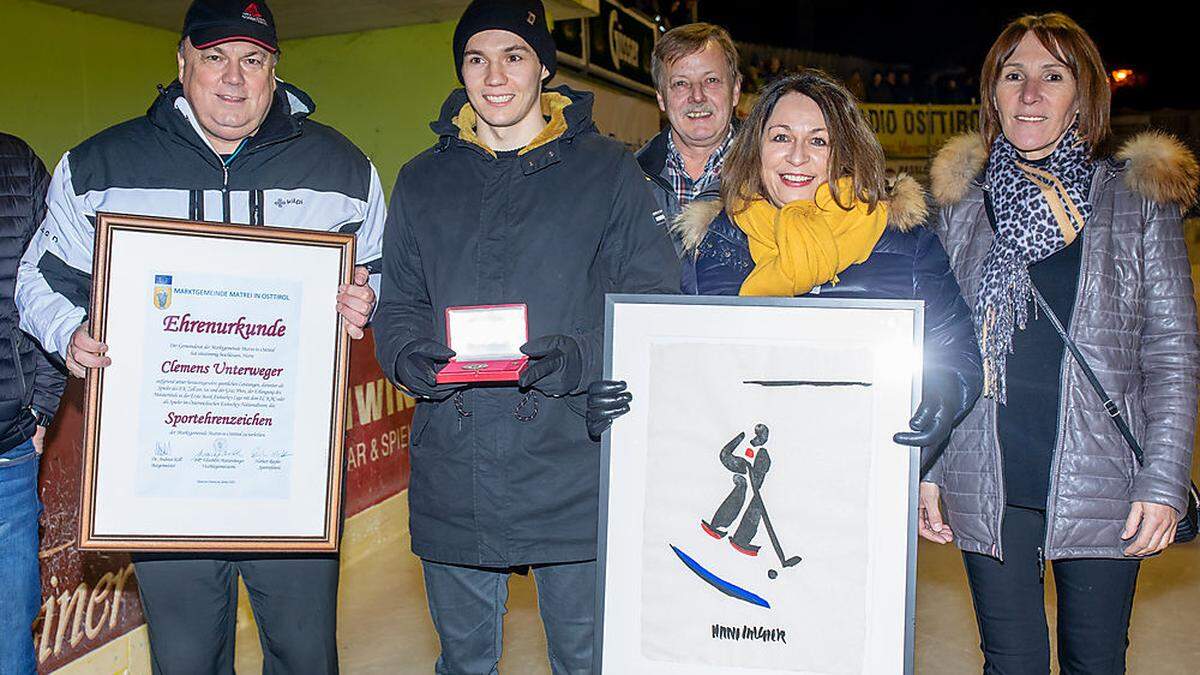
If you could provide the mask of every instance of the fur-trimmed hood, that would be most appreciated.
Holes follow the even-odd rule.
[[[904,232],[912,229],[924,222],[928,209],[924,190],[916,180],[905,174],[900,174],[891,186],[886,200],[882,202],[888,208],[887,219],[889,228]],[[724,202],[719,200],[693,201],[683,209],[671,225],[671,231],[682,243],[684,251],[693,252],[697,249],[707,233],[709,226],[724,209]]]
[[[1195,203],[1200,182],[1200,165],[1189,149],[1173,136],[1157,131],[1147,131],[1139,134],[1121,145],[1112,160],[1129,188],[1151,201],[1163,204],[1177,204],[1184,212]],[[958,136],[949,140],[937,154],[931,166],[931,192],[938,205],[945,206],[956,204],[965,198],[987,164],[988,150],[981,135],[973,133]]]

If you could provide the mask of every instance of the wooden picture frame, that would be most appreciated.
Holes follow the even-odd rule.
[[[112,551],[337,551],[340,523],[349,339],[334,306],[338,286],[352,282],[356,244],[352,234],[224,224],[101,213],[96,215],[90,336],[108,344],[112,365],[87,371],[79,549]]]

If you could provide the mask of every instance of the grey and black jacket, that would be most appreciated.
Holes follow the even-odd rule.
[[[1079,367],[1068,354],[1062,361],[1059,409],[1048,496],[1044,550],[1046,558],[1123,558],[1121,532],[1134,500],[1167,505],[1182,513],[1186,504],[1197,412],[1200,348],[1190,266],[1180,223],[1180,206],[1195,202],[1198,164],[1176,140],[1150,132],[1127,142],[1114,157],[1100,162],[1088,195],[1093,210],[1081,234],[1082,256],[1077,294],[1071,317],[1060,317],[1102,384],[1126,418],[1146,457],[1141,468]],[[1006,495],[996,423],[997,404],[994,398],[981,398],[953,434],[947,449],[926,479],[940,485],[946,515],[961,549],[1003,559],[1000,533]],[[934,194],[942,209],[929,222],[941,239],[967,303],[975,307],[985,258],[994,238],[985,203],[987,147],[977,135],[951,140],[937,156],[931,173]]]
[[[71,335],[85,318],[89,300],[95,214],[102,212],[357,233],[357,262],[378,269],[386,204],[377,172],[366,156],[338,131],[309,119],[316,106],[306,94],[288,83],[278,82],[272,105],[260,129],[226,160],[216,153],[203,135],[178,82],[162,89],[146,115],[111,127],[68,151],[56,167],[49,188],[45,221],[22,258],[16,290],[22,328],[38,339],[47,350],[65,357]]]
[[[549,128],[558,131],[517,153],[494,153],[475,141],[466,94],[461,88],[450,95],[433,127],[440,140],[401,168],[391,199],[385,241],[383,290],[374,323],[377,354],[384,372],[398,384],[397,360],[407,345],[420,338],[446,343],[445,310],[451,306],[526,303],[529,336],[566,335],[578,341],[583,358],[582,374],[569,395],[553,398],[512,386],[471,387],[444,401],[419,400],[410,437],[411,469],[409,500],[412,549],[419,557],[446,563],[502,567],[527,564],[589,560],[596,556],[600,446],[587,436],[585,387],[602,374],[605,293],[673,293],[678,291],[679,267],[664,227],[655,219],[656,206],[635,160],[620,143],[598,134],[591,118],[593,95],[560,86],[543,92],[543,111],[554,108]]]
[[[65,382],[65,376],[18,327],[18,314],[14,299],[18,264],[24,250],[45,213],[45,198],[49,177],[44,165],[27,144],[15,137],[0,133],[0,352],[6,356],[0,359],[0,454],[31,438],[36,427],[32,409],[46,416],[54,416]]]

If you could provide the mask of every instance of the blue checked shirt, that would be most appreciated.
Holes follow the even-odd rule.
[[[732,142],[733,130],[731,126],[724,141],[710,156],[699,179],[693,180],[685,169],[684,160],[674,144],[672,132],[668,134],[668,144],[667,159],[665,167],[673,189],[681,208],[693,201],[697,195],[718,182],[719,175],[723,160]]]

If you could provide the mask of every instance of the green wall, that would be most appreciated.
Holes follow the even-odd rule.
[[[359,33],[286,41],[281,45],[282,57],[276,72],[281,78],[295,84],[312,96],[317,106],[315,118],[343,132],[373,159],[389,194],[399,169],[407,160],[432,144],[436,138],[429,127],[450,91],[458,85],[451,57],[452,23],[418,25]]]
[[[174,52],[178,37],[173,33],[24,0],[0,0],[0,95],[0,131],[17,135],[29,142],[50,168],[54,166],[64,151],[99,130],[144,112],[155,95],[155,84],[170,82],[175,76]]]
[[[176,33],[25,0],[0,0],[0,130],[26,139],[51,168],[68,148],[110,125],[144,113],[155,96],[155,85],[170,82],[176,75]],[[408,26],[361,33],[284,41],[277,75],[307,91],[317,103],[315,119],[339,129],[373,159],[388,192],[401,165],[435,140],[428,127],[450,89],[457,85],[450,54],[452,23]],[[286,21],[286,12],[279,12],[279,20]]]

